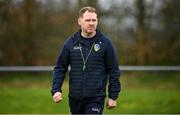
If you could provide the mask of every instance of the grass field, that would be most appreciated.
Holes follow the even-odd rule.
[[[117,107],[111,110],[105,109],[104,113],[116,114],[123,113],[180,113],[180,80],[180,72],[145,72],[147,73],[139,72],[129,72],[127,73],[123,73],[121,77],[122,90],[117,101]],[[63,100],[61,103],[57,104],[53,102],[50,92],[51,86],[51,73],[0,73],[0,114],[6,113],[21,114],[19,113],[28,114],[34,113],[39,114],[43,113],[54,114],[66,114],[70,113],[68,105],[68,85],[66,80],[63,86]]]

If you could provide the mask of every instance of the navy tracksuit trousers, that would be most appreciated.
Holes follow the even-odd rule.
[[[76,100],[70,97],[69,98],[69,102],[70,110],[72,114],[102,114],[104,108],[105,98],[106,97],[93,97],[87,98],[80,100]]]

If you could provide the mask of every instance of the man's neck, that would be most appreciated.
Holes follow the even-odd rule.
[[[96,35],[96,31],[91,34],[87,34],[83,32],[81,32],[81,36],[85,38],[91,38],[95,36]]]

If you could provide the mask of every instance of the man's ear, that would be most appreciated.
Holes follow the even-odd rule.
[[[81,25],[81,18],[78,18],[78,25]]]

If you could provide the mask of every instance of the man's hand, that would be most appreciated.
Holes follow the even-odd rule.
[[[116,101],[110,98],[108,98],[107,101],[106,105],[108,109],[112,109],[116,107]]]
[[[58,103],[62,100],[62,96],[61,92],[56,92],[53,96],[54,102]]]

